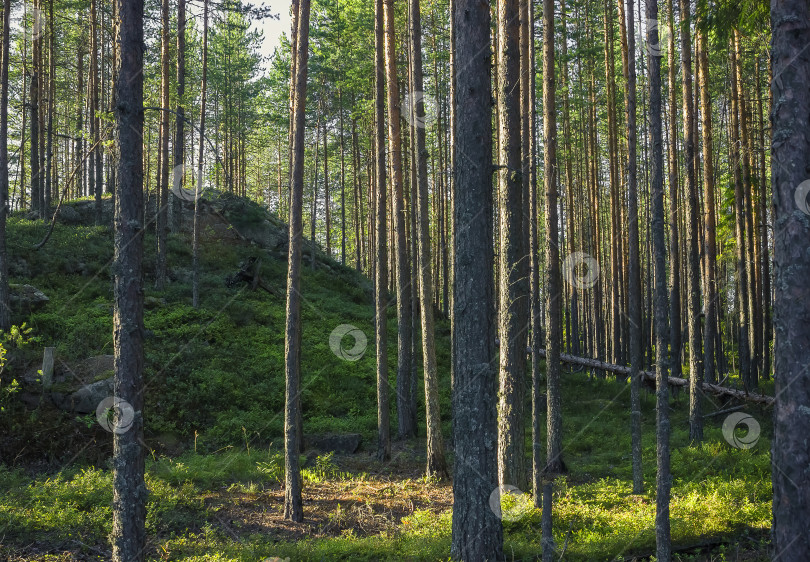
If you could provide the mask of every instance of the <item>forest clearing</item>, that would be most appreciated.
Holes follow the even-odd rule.
[[[3,0],[0,54],[0,560],[23,562],[186,560],[190,561],[393,560],[810,561],[810,89],[810,4],[805,0],[283,0],[266,5],[236,0]]]

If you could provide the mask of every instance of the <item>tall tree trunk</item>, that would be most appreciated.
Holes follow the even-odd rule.
[[[11,0],[4,0],[2,16],[2,47],[0,63],[0,330],[7,332],[10,328],[9,291],[6,234],[6,222],[8,209],[9,189],[8,158],[8,78],[10,51],[10,38]]]
[[[626,11],[622,0],[619,1],[623,72],[627,86],[625,92],[626,120],[628,148],[627,173],[628,181],[629,264],[628,295],[630,370],[631,394],[631,443],[633,474],[633,494],[643,494],[640,387],[639,373],[642,368],[642,337],[641,290],[637,174],[637,141],[635,31],[635,21],[633,0],[626,0]]]
[[[40,88],[39,83],[41,76],[40,71],[41,49],[41,34],[38,30],[41,25],[40,16],[37,0],[34,0],[33,27],[34,27],[32,57],[32,65],[29,100],[30,108],[30,162],[31,184],[31,209],[40,217],[44,217],[44,211],[41,204],[42,199],[39,142],[39,94]]]
[[[90,63],[91,81],[91,93],[90,102],[91,112],[89,118],[91,122],[92,144],[96,147],[93,151],[94,157],[91,161],[90,172],[93,176],[91,182],[94,187],[95,207],[95,221],[97,225],[102,224],[102,180],[103,152],[100,146],[100,119],[98,115],[100,109],[99,98],[100,89],[99,84],[100,77],[98,55],[99,50],[98,27],[98,13],[97,0],[91,0],[91,59]]]
[[[203,7],[204,14],[202,51],[202,77],[200,107],[200,122],[199,129],[200,133],[195,190],[193,233],[192,251],[193,255],[193,276],[192,299],[193,307],[197,308],[199,304],[199,240],[200,218],[199,200],[203,189],[204,152],[205,138],[207,90],[208,44],[208,0],[204,0]]]
[[[546,327],[547,448],[546,472],[553,475],[564,471],[562,456],[561,375],[561,365],[559,356],[561,352],[561,317],[562,299],[558,224],[557,147],[555,85],[554,6],[553,0],[543,0],[543,74],[544,148],[545,234],[546,276],[545,283]]]
[[[418,204],[416,216],[418,224],[417,241],[419,294],[425,389],[427,448],[427,460],[426,475],[448,475],[444,453],[439,404],[439,385],[436,361],[433,304],[433,278],[431,268],[430,235],[430,218],[428,206],[428,187],[427,152],[425,134],[425,109],[423,97],[417,97],[423,90],[423,75],[421,45],[422,32],[419,0],[410,0],[410,27],[413,82],[412,103],[415,114],[412,119],[416,142],[414,153],[416,158],[417,180],[416,192]]]
[[[698,192],[695,167],[696,159],[694,116],[694,101],[692,87],[692,56],[690,0],[680,0],[681,23],[680,30],[683,108],[684,140],[687,237],[687,300],[689,351],[689,403],[690,440],[694,443],[699,443],[703,438],[700,382],[703,376],[701,367],[702,351],[701,345],[700,258],[698,246],[699,231],[698,226]]]
[[[397,74],[395,25],[393,0],[384,0],[385,60],[387,91],[388,125],[388,136],[392,189],[392,218],[394,230],[395,258],[394,262],[396,279],[397,304],[398,345],[397,380],[403,379],[402,389],[410,389],[410,381],[413,357],[412,350],[412,314],[410,298],[410,266],[408,258],[406,231],[406,214],[404,205],[401,124],[401,112],[399,98],[399,84]],[[409,410],[410,391],[397,392],[397,407]],[[431,307],[432,299],[426,304]],[[428,375],[426,362],[426,380]]]
[[[499,208],[500,216],[500,312],[499,316],[500,362],[499,431],[498,439],[500,484],[526,489],[528,483],[525,458],[524,379],[526,372],[526,351],[528,320],[529,267],[527,249],[524,244],[524,194],[520,171],[521,163],[520,68],[520,18],[518,0],[499,0],[498,5],[498,56],[499,162],[498,170],[500,198]]]
[[[771,10],[773,78],[770,89],[776,102],[771,112],[772,132],[771,184],[773,190],[775,287],[774,319],[775,345],[775,387],[774,434],[772,448],[774,559],[796,562],[810,559],[810,470],[810,450],[807,439],[810,429],[810,371],[807,366],[807,351],[810,345],[810,255],[807,251],[807,242],[810,238],[810,204],[806,163],[810,160],[810,139],[806,133],[810,128],[810,52],[806,49],[810,41],[810,8],[804,0],[771,0]]]
[[[294,110],[291,117],[292,139],[292,164],[289,235],[289,246],[285,335],[285,419],[284,426],[285,440],[285,487],[284,518],[298,522],[303,521],[302,482],[299,459],[301,427],[300,423],[301,339],[301,305],[300,286],[303,228],[302,224],[303,202],[305,119],[309,38],[310,0],[299,0],[296,20],[298,24],[295,71]]]
[[[170,103],[169,64],[169,0],[161,0],[161,20],[162,24],[161,41],[161,108],[159,112],[160,118],[160,159],[157,208],[157,260],[155,288],[159,290],[164,290],[166,276],[168,215],[169,165],[169,112],[164,110],[169,108]]]
[[[144,480],[143,413],[143,370],[144,364],[143,337],[143,245],[144,223],[143,188],[143,61],[144,39],[143,24],[144,0],[117,0],[116,42],[120,47],[116,61],[116,124],[119,155],[115,204],[114,311],[114,388],[116,416],[113,432],[113,488],[112,557],[115,562],[139,562],[145,559],[146,539],[145,524],[147,491]]]
[[[717,311],[718,301],[716,263],[717,259],[714,170],[713,160],[712,107],[709,89],[709,73],[707,32],[700,20],[697,26],[699,81],[700,99],[701,103],[704,195],[705,235],[704,246],[705,250],[706,270],[704,301],[705,316],[704,327],[704,381],[710,383],[716,382],[715,351],[715,340],[717,332]]]
[[[387,195],[386,190],[385,99],[385,51],[384,30],[385,26],[383,0],[375,0],[375,148],[376,152],[375,169],[375,242],[376,252],[375,275],[375,315],[377,370],[378,446],[377,459],[383,461],[389,459],[391,452],[390,438],[387,342],[388,270],[386,204]]]
[[[675,39],[677,35],[673,6],[673,0],[667,0],[667,15],[669,23],[668,48],[668,74],[669,96],[668,112],[669,130],[669,193],[670,255],[670,347],[672,376],[682,377],[681,288],[681,260],[679,228],[679,178],[676,79]]]
[[[501,522],[489,507],[490,494],[498,488],[497,455],[492,445],[497,437],[497,379],[493,365],[495,357],[494,342],[496,334],[494,329],[493,236],[492,128],[490,30],[491,18],[488,4],[474,0],[457,0],[451,4],[453,60],[465,61],[462,67],[452,65],[453,99],[452,119],[453,127],[453,224],[465,226],[453,230],[453,305],[452,328],[453,379],[452,388],[454,445],[455,449],[451,556],[461,560],[503,560],[503,532]]]
[[[648,0],[646,7],[649,78],[649,116],[651,139],[651,176],[652,210],[651,233],[654,253],[655,271],[655,318],[656,342],[656,430],[657,444],[656,513],[656,558],[661,562],[669,562],[671,558],[671,546],[669,510],[671,486],[669,438],[670,434],[667,357],[667,295],[665,262],[666,254],[666,245],[664,233],[663,160],[661,115],[661,79],[660,75],[661,55],[654,47],[659,44],[658,23],[658,0]]]
[[[746,223],[743,184],[742,165],[739,144],[740,119],[739,108],[739,98],[736,57],[732,42],[730,62],[731,70],[731,117],[730,121],[734,187],[735,209],[735,231],[737,264],[736,287],[736,297],[739,317],[738,332],[739,366],[740,377],[746,386],[750,386],[752,375],[749,341],[748,272],[745,244],[746,236]]]
[[[186,67],[185,63],[186,35],[186,0],[177,0],[177,46],[176,89],[177,103],[175,123],[175,139],[173,145],[173,155],[174,165],[173,182],[178,191],[173,196],[172,231],[179,232],[182,221],[182,201],[180,197],[180,189],[185,181],[185,88],[185,81]]]

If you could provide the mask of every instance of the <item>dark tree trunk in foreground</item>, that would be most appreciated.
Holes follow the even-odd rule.
[[[772,449],[774,559],[787,562],[797,562],[810,560],[810,473],[810,449],[807,438],[810,433],[810,371],[807,364],[807,355],[810,343],[810,255],[807,250],[810,237],[810,200],[807,188],[810,157],[810,50],[810,8],[805,0],[771,0],[773,82],[771,86],[774,101],[778,100],[772,111],[772,181],[774,214],[775,303],[774,307],[775,359],[775,386],[774,433]]]
[[[143,190],[143,36],[144,0],[117,0],[116,39],[120,47],[116,61],[116,123],[119,153],[115,202],[114,325],[114,394],[122,403],[117,408],[113,439],[114,448],[112,552],[114,562],[137,562],[145,559],[145,506],[147,492],[144,480],[143,413],[143,295],[142,272],[144,221]]]
[[[300,425],[301,335],[301,283],[300,279],[301,271],[303,228],[302,224],[303,202],[305,122],[310,6],[309,0],[299,0],[297,23],[298,22],[295,76],[290,78],[295,80],[293,112],[291,117],[292,137],[292,163],[289,233],[289,246],[285,338],[285,368],[286,372],[284,440],[285,452],[285,487],[284,518],[299,522],[303,521],[302,490],[302,481],[299,461],[300,435],[302,429]]]
[[[453,66],[453,125],[454,153],[453,164],[453,224],[465,226],[454,231],[452,342],[453,346],[453,424],[455,455],[453,489],[452,539],[451,554],[454,559],[468,561],[503,560],[503,532],[501,522],[489,507],[490,495],[498,487],[497,466],[497,376],[494,366],[494,299],[492,227],[493,198],[490,18],[489,4],[475,0],[456,0],[451,4],[453,27],[453,61],[464,61],[462,66]]]
[[[2,48],[0,64],[0,330],[7,331],[10,327],[8,268],[6,244],[6,230],[7,208],[9,191],[7,131],[8,123],[8,77],[9,61],[11,0],[4,0],[2,22]]]
[[[638,494],[643,492],[640,388],[640,372],[643,360],[642,347],[642,330],[640,258],[637,178],[637,133],[635,47],[635,33],[634,0],[626,0],[626,14],[622,8],[624,0],[619,0],[621,21],[623,61],[623,72],[627,85],[625,97],[628,150],[627,158],[629,243],[628,298],[630,368],[631,396],[631,443],[633,474],[633,493]]]
[[[671,483],[669,437],[670,432],[668,391],[667,322],[667,293],[665,261],[666,247],[664,231],[663,162],[661,109],[661,54],[653,47],[659,45],[658,22],[658,0],[648,0],[646,8],[649,79],[649,117],[651,141],[651,185],[652,209],[651,230],[655,268],[656,388],[657,434],[656,555],[659,562],[670,562],[671,556],[669,509]]]
[[[375,138],[376,158],[375,163],[376,197],[375,240],[376,254],[375,275],[375,317],[377,373],[378,442],[377,459],[388,460],[391,453],[389,411],[389,402],[387,344],[387,306],[388,274],[386,200],[385,90],[384,41],[384,27],[383,0],[375,0]]]
[[[439,403],[439,385],[436,361],[433,304],[433,283],[429,228],[430,222],[428,203],[428,180],[426,138],[425,131],[425,114],[424,99],[418,99],[412,94],[412,99],[415,103],[413,119],[416,145],[414,149],[417,170],[416,177],[416,217],[418,221],[418,231],[414,234],[417,238],[419,300],[420,304],[426,412],[427,460],[426,474],[444,476],[448,475],[444,454]],[[419,0],[410,0],[410,25],[412,65],[414,92],[423,92],[423,77],[421,47],[421,21]]]
[[[518,0],[499,0],[498,5],[498,79],[499,168],[500,258],[499,318],[500,362],[499,433],[498,438],[500,483],[527,489],[527,476],[525,455],[524,380],[526,369],[526,356],[529,280],[528,256],[523,233],[525,213],[523,187],[520,175],[521,159],[519,10]]]

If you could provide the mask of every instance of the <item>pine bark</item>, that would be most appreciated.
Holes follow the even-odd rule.
[[[635,31],[628,33],[628,29],[635,30],[635,21],[633,0],[627,0],[625,11],[623,1],[619,0],[620,24],[621,28],[623,72],[626,83],[625,98],[628,151],[627,156],[629,245],[628,268],[628,301],[631,401],[631,443],[633,474],[633,492],[637,494],[643,493],[640,388],[640,372],[642,368],[642,335],[641,290],[637,174],[637,133],[635,37]]]
[[[427,458],[426,475],[447,476],[447,470],[444,452],[439,403],[438,372],[436,361],[433,304],[433,277],[431,268],[430,233],[430,220],[428,204],[428,180],[426,139],[424,98],[419,98],[414,106],[415,114],[412,120],[416,143],[414,153],[416,161],[417,231],[418,279],[424,373],[427,437]],[[413,80],[413,93],[423,92],[423,75],[421,47],[422,30],[419,0],[410,0],[410,27]]]
[[[524,380],[526,373],[526,350],[528,321],[529,269],[527,250],[524,243],[524,192],[521,177],[521,151],[519,11],[519,0],[503,0],[498,2],[498,76],[499,162],[498,171],[500,198],[499,204],[500,222],[500,296],[499,301],[500,373],[499,424],[499,476],[501,484],[526,489],[528,481],[526,467],[524,429]]]
[[[291,184],[286,314],[285,333],[285,418],[284,422],[285,470],[284,518],[298,522],[303,521],[302,484],[299,456],[302,427],[300,423],[301,413],[300,389],[301,383],[301,271],[303,232],[302,220],[303,204],[305,120],[309,39],[310,0],[299,0],[297,18],[297,38],[293,113],[291,117],[292,141]]]
[[[775,385],[774,434],[772,443],[773,511],[773,527],[774,559],[797,562],[810,559],[810,472],[810,451],[807,440],[810,430],[810,372],[807,365],[807,350],[810,345],[810,257],[806,244],[810,237],[810,200],[802,187],[808,180],[807,164],[810,160],[810,95],[810,52],[806,49],[810,41],[810,8],[804,0],[771,0],[771,10],[773,78],[771,85],[774,103],[771,113],[772,133],[771,179],[774,208],[774,281]]]
[[[2,15],[2,47],[0,63],[0,330],[5,331],[10,330],[9,295],[8,268],[8,259],[6,239],[6,224],[8,209],[9,190],[8,147],[8,125],[9,69],[11,0],[4,0]]]
[[[375,167],[375,244],[376,252],[375,275],[375,319],[376,337],[378,432],[377,459],[383,461],[389,459],[391,454],[389,410],[387,339],[388,275],[386,192],[385,95],[386,80],[384,58],[384,0],[375,0],[375,148],[376,152]]]
[[[657,441],[656,514],[656,558],[662,562],[669,562],[671,558],[671,540],[669,514],[671,486],[669,437],[670,431],[668,389],[667,322],[666,249],[664,232],[663,173],[663,151],[662,147],[660,53],[651,46],[659,45],[658,23],[658,0],[648,0],[646,7],[649,80],[649,111],[651,154],[651,188],[652,208],[651,231],[655,268],[656,381],[656,435]]]
[[[453,224],[465,226],[455,229],[453,240],[453,301],[452,334],[453,380],[452,388],[454,445],[455,450],[451,556],[458,560],[504,560],[502,523],[488,506],[491,493],[498,488],[497,455],[497,375],[493,367],[495,356],[493,253],[493,197],[490,11],[488,4],[474,0],[457,0],[451,4],[453,59],[464,62],[462,67],[452,65],[453,182]]]
[[[118,410],[113,439],[113,488],[112,557],[115,562],[136,562],[144,560],[146,543],[145,527],[147,490],[144,481],[143,412],[144,408],[143,389],[144,352],[143,347],[143,285],[142,281],[144,218],[143,193],[143,65],[144,35],[143,28],[144,0],[117,0],[116,40],[120,48],[116,71],[116,123],[119,159],[115,202],[114,313],[114,395],[132,407],[131,427],[124,426],[123,410]]]

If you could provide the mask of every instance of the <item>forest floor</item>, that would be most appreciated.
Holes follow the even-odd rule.
[[[228,225],[210,220],[202,239],[201,307],[190,307],[190,254],[187,232],[169,236],[169,280],[164,292],[153,289],[154,235],[146,236],[146,407],[148,559],[157,561],[374,560],[448,560],[452,510],[452,483],[424,478],[424,439],[394,443],[393,460],[380,464],[371,448],[376,433],[375,368],[372,348],[357,361],[342,361],[330,347],[330,332],[349,323],[372,335],[374,314],[370,282],[359,273],[321,254],[303,269],[303,405],[305,434],[360,433],[366,445],[356,454],[339,456],[307,451],[304,461],[304,524],[283,521],[283,456],[278,447],[283,417],[284,225],[254,204],[221,197],[216,210],[244,234],[253,232],[262,244],[239,239]],[[47,232],[47,225],[12,215],[8,225],[11,281],[36,285],[51,301],[24,318],[32,332],[26,343],[4,341],[10,360],[0,375],[0,562],[109,561],[112,490],[110,464],[112,438],[92,414],[78,415],[49,405],[38,382],[31,382],[46,346],[55,346],[58,366],[66,378],[87,360],[112,353],[111,229],[103,227],[57,224],[49,243],[36,253],[31,249]],[[655,396],[642,390],[644,494],[634,495],[631,489],[629,386],[626,382],[593,377],[582,371],[563,374],[564,459],[570,472],[554,482],[554,535],[563,561],[632,560],[653,553],[655,506]],[[672,537],[681,561],[767,560],[771,518],[770,409],[748,404],[743,411],[759,422],[760,435],[751,448],[739,449],[721,429],[725,416],[706,417],[705,442],[695,447],[688,440],[688,397],[681,393],[672,399]],[[507,560],[536,560],[540,553],[540,514],[527,494],[502,497]],[[443,430],[450,464],[449,324],[439,313],[436,334]],[[223,283],[247,258],[261,258],[261,277],[278,295]],[[389,317],[390,373],[396,373],[396,316],[392,306]],[[706,415],[737,405],[706,396],[703,405]],[[530,458],[531,442],[527,435],[526,458]],[[544,426],[537,440],[545,443]]]

